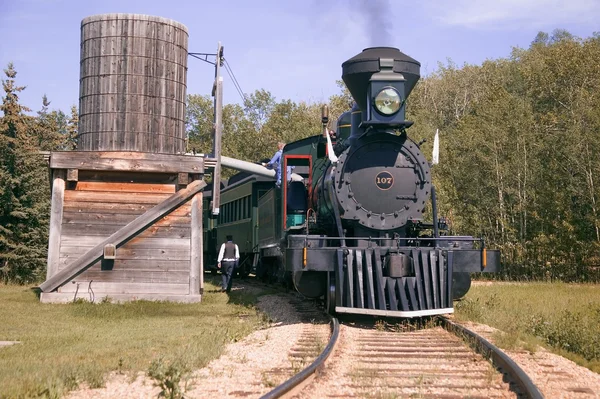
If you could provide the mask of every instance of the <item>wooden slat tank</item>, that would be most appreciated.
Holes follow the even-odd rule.
[[[77,151],[52,152],[49,157],[52,176],[52,208],[48,256],[47,280],[40,285],[42,302],[65,302],[81,299],[99,301],[106,297],[119,301],[141,299],[189,302],[200,301],[203,288],[202,241],[202,220],[203,158],[185,155],[185,111],[188,33],[186,27],[174,21],[158,17],[128,14],[107,14],[84,18],[81,28],[80,120]]]
[[[80,71],[79,132],[78,151],[137,151],[172,154],[185,153],[185,115],[188,30],[184,25],[164,18],[131,14],[104,14],[85,18],[81,25],[81,50]]]

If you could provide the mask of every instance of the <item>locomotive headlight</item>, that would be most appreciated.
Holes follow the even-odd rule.
[[[375,109],[382,114],[387,116],[395,114],[400,109],[402,102],[399,94],[397,90],[391,87],[386,87],[379,91],[379,93],[375,97],[374,104],[375,102]]]

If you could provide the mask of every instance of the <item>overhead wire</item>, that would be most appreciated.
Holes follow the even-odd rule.
[[[227,60],[227,59],[224,58],[224,64],[225,69],[231,78],[235,88],[242,99],[243,105],[246,106],[247,100],[246,96],[233,72],[233,71]]]
[[[231,67],[227,61],[226,59],[225,61],[225,69],[229,75],[230,78],[233,83],[233,85],[242,99],[243,104],[245,105],[246,103],[246,97],[244,94],[244,92],[241,87],[235,76]]]
[[[242,90],[240,85],[227,59],[224,59],[224,65],[234,84],[236,88],[242,97],[245,98],[245,96],[243,90]]]

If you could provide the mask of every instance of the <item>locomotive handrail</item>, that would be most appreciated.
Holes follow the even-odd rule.
[[[312,209],[314,208],[308,208],[307,212],[306,213],[306,219],[305,224],[306,234],[308,237],[309,233],[309,223],[311,211],[314,215],[315,213],[316,212]]]
[[[260,399],[273,399],[281,397],[304,382],[315,373],[318,368],[322,366],[333,351],[338,339],[339,333],[339,322],[337,318],[331,316],[331,336],[327,345],[321,354],[308,366],[299,373],[295,375],[271,391],[262,396]]]

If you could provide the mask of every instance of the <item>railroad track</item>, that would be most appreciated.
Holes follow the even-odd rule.
[[[268,399],[283,397],[312,398],[344,398],[349,397],[372,398],[394,398],[407,397],[430,398],[502,398],[509,397],[542,398],[541,393],[524,372],[505,354],[482,337],[444,318],[433,319],[420,329],[413,326],[404,327],[405,331],[398,331],[402,327],[395,327],[397,331],[391,331],[381,322],[373,324],[346,323],[340,327],[338,320],[332,317],[330,324],[330,338],[320,355],[311,354],[315,360],[301,371],[262,397]]]

